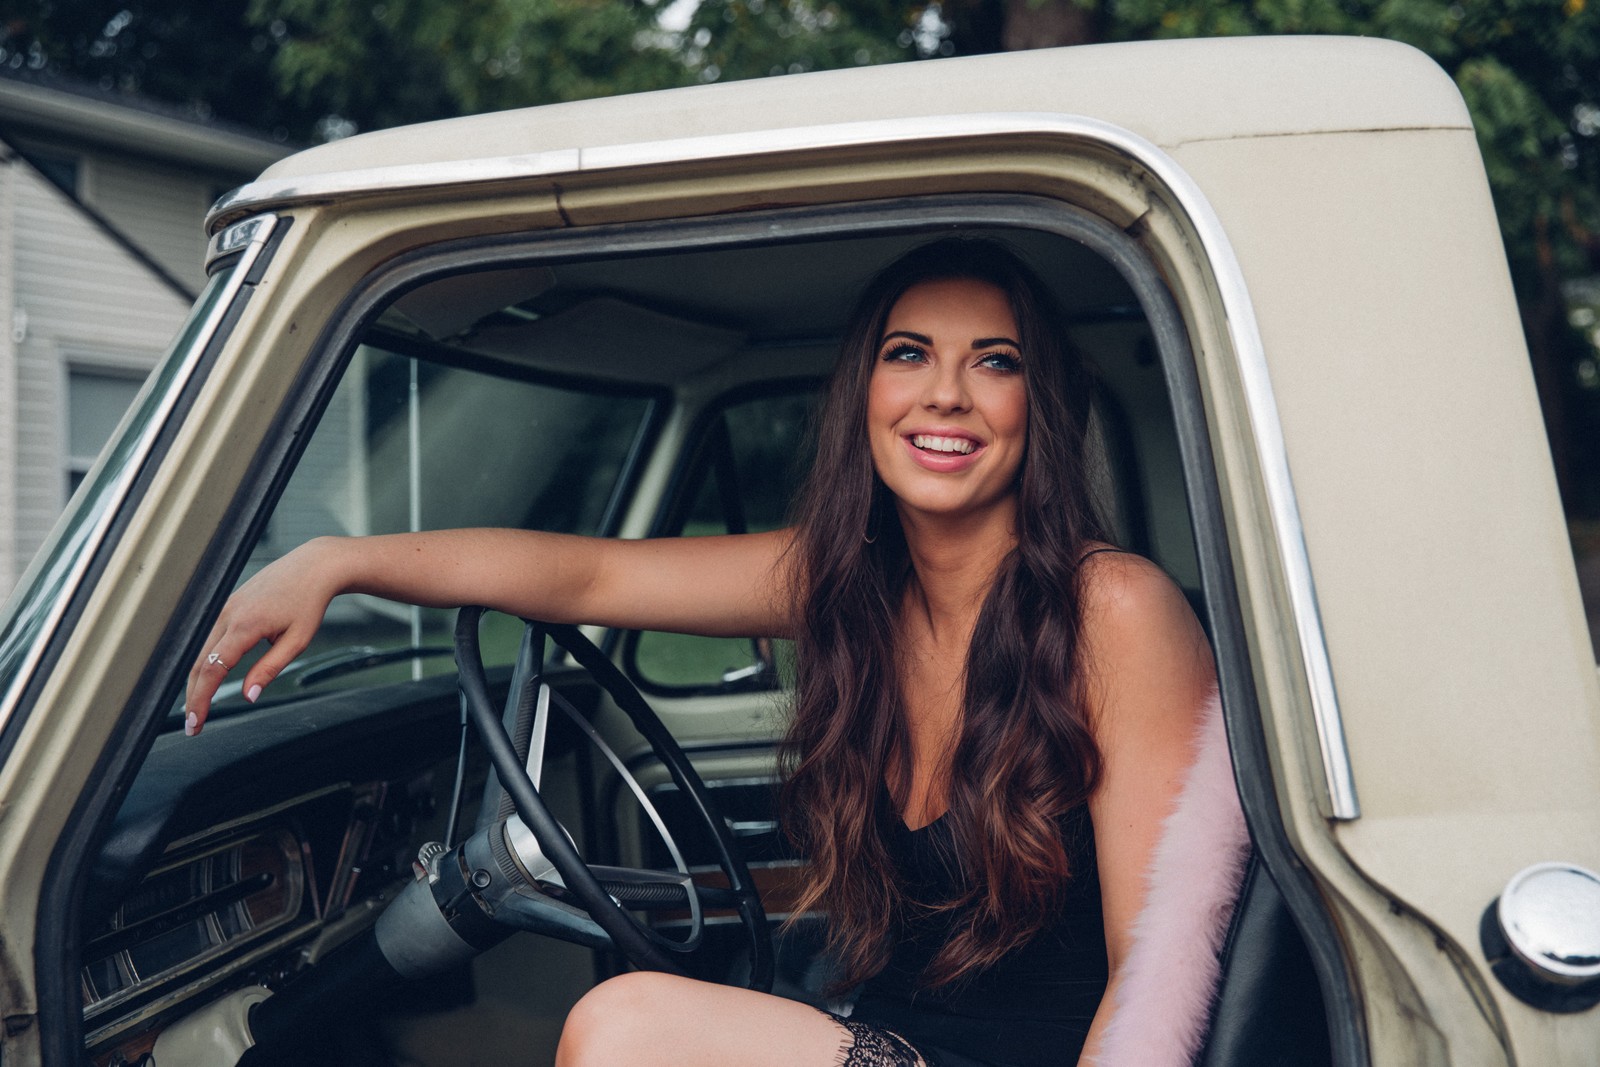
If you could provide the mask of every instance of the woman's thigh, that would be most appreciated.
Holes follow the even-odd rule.
[[[883,1058],[870,1044],[884,1040],[884,1035],[858,1032],[827,1014],[805,1004],[762,993],[653,972],[635,972],[608,980],[586,994],[568,1015],[557,1056],[556,1067],[615,1067],[625,1064],[641,1067],[838,1067],[843,1064],[891,1067],[922,1067],[921,1059],[907,1046],[898,1058]]]

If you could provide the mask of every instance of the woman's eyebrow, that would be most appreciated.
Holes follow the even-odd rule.
[[[931,347],[933,343],[931,337],[908,330],[897,330],[886,333],[880,341],[881,345],[895,338],[904,338],[925,346]],[[1021,345],[1017,340],[1003,336],[986,338],[977,338],[972,341],[970,346],[973,350],[1003,345],[1009,346],[1021,350]]]
[[[880,345],[896,337],[902,337],[931,348],[932,340],[929,336],[905,330],[897,330],[885,334],[880,341]]]

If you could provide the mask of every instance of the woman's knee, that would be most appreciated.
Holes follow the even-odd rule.
[[[682,1013],[687,984],[694,980],[652,972],[630,972],[604,981],[585,994],[570,1011],[564,1024],[557,1056],[557,1067],[580,1067],[644,1061],[640,1057],[650,1048],[659,1046],[661,1031]]]

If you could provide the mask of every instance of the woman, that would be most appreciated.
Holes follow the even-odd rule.
[[[487,530],[314,541],[260,572],[228,601],[189,680],[189,732],[197,732],[227,667],[264,639],[272,646],[243,680],[251,701],[308,642],[333,595],[355,591],[434,607],[479,603],[524,617],[714,635],[795,637],[800,661],[784,815],[812,862],[802,907],[826,908],[840,988],[865,983],[855,1012],[848,1020],[769,995],[654,973],[626,974],[597,986],[571,1012],[557,1065],[1017,1065],[1087,1062],[1099,1047],[1120,985],[1161,824],[1177,798],[1214,680],[1210,650],[1180,591],[1152,564],[1105,544],[1090,507],[1084,449],[1091,382],[1066,345],[1046,292],[1011,253],[991,242],[950,239],[917,249],[882,272],[861,298],[820,423],[818,456],[794,529],[751,535],[635,542]]]

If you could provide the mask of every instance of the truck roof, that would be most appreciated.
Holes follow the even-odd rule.
[[[587,170],[584,151],[612,146],[758,133],[860,122],[952,115],[1041,113],[1092,116],[1167,148],[1198,141],[1384,129],[1471,129],[1470,117],[1450,78],[1424,54],[1408,46],[1385,40],[1329,37],[1278,37],[1123,43],[894,64],[685,88],[477,115],[373,132],[308,149],[274,165],[219,208],[262,199],[280,204],[301,194],[313,197],[330,177],[341,191],[357,191],[372,171],[375,185],[394,186],[393,168],[539,157],[534,173]]]

